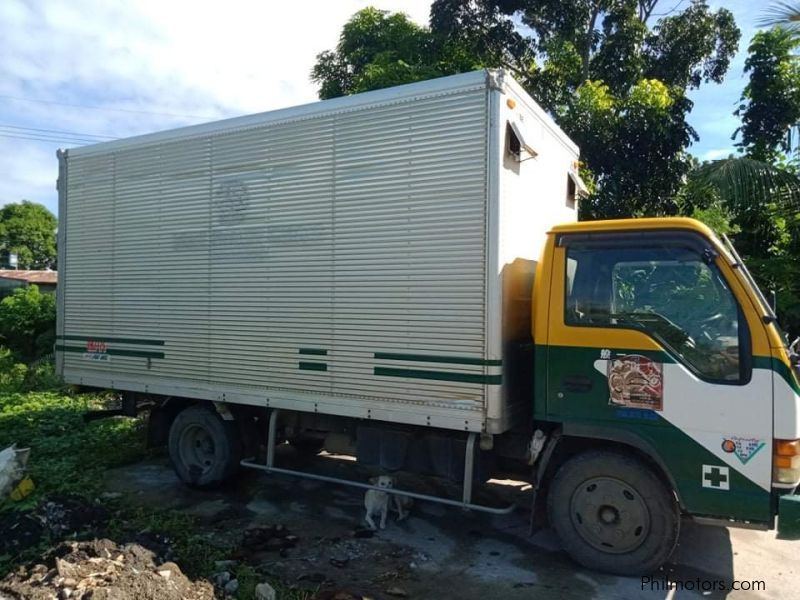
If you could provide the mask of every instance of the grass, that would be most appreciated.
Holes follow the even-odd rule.
[[[144,437],[145,433],[143,421],[139,419],[114,418],[85,423],[82,417],[86,410],[103,407],[107,399],[100,395],[71,395],[55,391],[14,393],[0,394],[0,449],[16,443],[19,448],[31,447],[28,471],[36,486],[34,493],[22,503],[12,508],[28,507],[53,494],[93,497],[102,489],[103,475],[108,468],[137,461],[145,456]],[[0,510],[7,509],[10,501],[6,500],[4,504],[0,504]]]
[[[31,447],[28,471],[36,486],[34,492],[20,503],[0,498],[0,517],[8,511],[26,511],[50,497],[72,495],[95,499],[104,491],[105,472],[111,468],[139,461],[152,453],[145,448],[145,420],[116,417],[85,423],[82,416],[87,410],[104,408],[110,396],[101,394],[70,394],[58,390],[26,392],[0,392],[0,450],[14,443],[19,447]],[[137,532],[150,531],[169,538],[178,564],[190,578],[209,577],[215,572],[214,561],[229,559],[231,548],[221,548],[209,543],[208,534],[199,529],[195,519],[179,511],[146,509],[123,498],[107,503],[112,515],[101,534],[118,542],[129,541]],[[255,585],[266,579],[251,565],[240,564],[230,570],[240,583],[237,599],[248,600],[254,598]],[[55,541],[49,539],[17,556],[0,556],[0,578],[15,567],[38,557]],[[306,600],[311,596],[306,592],[290,589],[270,579],[280,598],[288,600]]]

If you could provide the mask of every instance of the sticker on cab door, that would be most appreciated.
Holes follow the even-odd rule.
[[[722,447],[723,452],[734,454],[740,460],[742,464],[746,464],[751,458],[766,445],[763,440],[756,438],[750,438],[734,436],[723,438]]]
[[[622,355],[609,359],[607,363],[607,376],[610,394],[609,405],[617,407],[623,407],[645,409],[659,411],[663,410],[663,365],[641,355]]]

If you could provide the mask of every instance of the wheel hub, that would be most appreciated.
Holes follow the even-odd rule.
[[[599,517],[602,522],[606,524],[611,524],[617,522],[619,518],[619,513],[614,507],[610,506],[602,506],[599,512]]]
[[[593,547],[604,552],[618,554],[630,552],[639,547],[646,539],[650,524],[650,515],[644,500],[636,490],[621,480],[607,477],[596,477],[585,481],[573,492],[570,505],[570,513],[573,526],[582,538]]]
[[[198,425],[185,428],[181,434],[178,447],[180,459],[190,471],[205,473],[209,471],[214,465],[216,458],[216,449],[211,435],[206,429]]]

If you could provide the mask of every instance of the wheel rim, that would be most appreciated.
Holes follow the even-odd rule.
[[[206,429],[198,425],[192,425],[185,428],[180,435],[178,448],[181,461],[190,472],[204,474],[209,472],[213,467],[216,460],[216,449],[212,437]]]
[[[650,517],[646,504],[641,496],[636,490],[620,480],[606,477],[599,477],[586,480],[576,488],[571,497],[570,516],[574,528],[584,540],[594,548],[607,553],[619,554],[633,551],[643,543],[649,531]]]

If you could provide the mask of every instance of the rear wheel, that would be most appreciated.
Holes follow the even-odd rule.
[[[210,407],[197,405],[186,408],[176,416],[170,428],[168,446],[174,469],[182,481],[191,486],[201,488],[215,487],[231,477],[238,470],[242,452],[241,444],[235,422],[223,420],[221,416]]]
[[[677,542],[680,520],[678,505],[672,493],[644,462],[608,450],[585,453],[571,459],[561,466],[552,483],[548,497],[548,513],[550,521],[565,549],[575,561],[589,568],[622,575],[640,575],[652,573],[664,563],[672,552]]]

